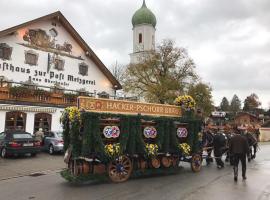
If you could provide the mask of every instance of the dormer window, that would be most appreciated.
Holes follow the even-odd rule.
[[[63,59],[59,58],[55,58],[54,62],[55,64],[55,69],[60,70],[58,71],[63,71],[64,69],[64,65],[65,63]]]
[[[12,51],[12,47],[11,47],[5,43],[0,43],[0,59],[6,60],[10,60],[11,58]]]
[[[141,45],[142,41],[142,33],[140,33],[139,36],[139,42]]]
[[[29,50],[31,51],[25,51],[25,63],[31,65],[37,65],[38,61],[38,54],[33,51]]]
[[[79,66],[79,74],[83,76],[87,76],[88,74],[88,65],[84,63],[80,63]]]

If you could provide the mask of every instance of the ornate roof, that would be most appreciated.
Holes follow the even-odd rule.
[[[151,10],[147,8],[145,1],[146,0],[143,0],[143,4],[141,8],[136,11],[132,18],[132,22],[133,26],[134,27],[138,25],[145,24],[150,24],[155,28],[157,21],[156,23],[156,18],[152,11]]]

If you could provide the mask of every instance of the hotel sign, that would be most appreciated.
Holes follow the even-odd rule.
[[[146,115],[163,116],[176,117],[180,117],[181,115],[181,108],[177,106],[158,104],[143,103],[127,101],[114,100],[106,99],[99,99],[88,97],[79,97],[78,100],[78,107],[87,111],[94,112],[112,113],[121,114],[132,114],[136,115],[137,114]]]

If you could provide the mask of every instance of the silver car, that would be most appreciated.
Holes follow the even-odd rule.
[[[46,132],[44,139],[44,147],[43,145],[44,150],[48,151],[51,155],[57,152],[63,152],[64,143],[63,139],[63,135],[62,132],[58,132],[52,131],[47,133]]]

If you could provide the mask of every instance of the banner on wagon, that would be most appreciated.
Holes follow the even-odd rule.
[[[78,100],[78,108],[80,109],[84,109],[85,111],[106,113],[125,114],[132,114],[136,115],[138,114],[145,115],[160,116],[177,117],[181,117],[181,108],[178,106],[159,104],[143,103],[137,102],[125,101],[117,100],[105,99],[86,97],[79,97]]]

